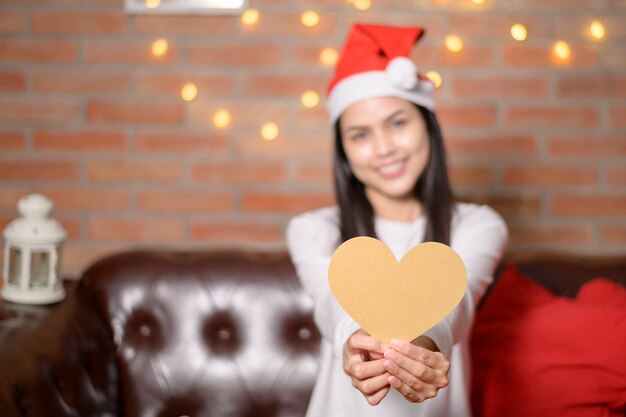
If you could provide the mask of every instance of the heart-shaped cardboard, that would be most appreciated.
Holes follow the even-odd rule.
[[[410,341],[421,335],[451,312],[461,300],[465,292],[467,279],[465,266],[459,255],[449,247],[443,244],[432,242],[423,243],[413,248],[398,262],[389,248],[378,240],[368,237],[356,237],[345,242],[336,250],[332,257],[329,268],[329,284],[336,298],[349,315],[365,330],[371,335],[383,341],[388,342],[395,338]]]

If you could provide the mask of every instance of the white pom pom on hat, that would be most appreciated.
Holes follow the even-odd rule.
[[[412,47],[425,34],[421,27],[402,27],[368,24],[354,24],[349,34],[336,67],[335,74],[328,87],[327,107],[332,125],[350,105],[368,98],[392,96],[402,98],[431,110],[435,108],[431,94],[435,86],[428,79],[419,75],[416,66],[409,57]]]

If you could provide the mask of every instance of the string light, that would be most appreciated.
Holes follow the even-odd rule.
[[[260,12],[256,9],[248,9],[242,14],[241,19],[241,21],[246,25],[250,26],[255,24],[259,21],[260,17]]]
[[[184,101],[190,101],[194,100],[197,96],[198,95],[198,91],[197,86],[193,83],[185,83],[181,90],[181,96]]]
[[[306,90],[301,96],[301,103],[307,108],[312,108],[316,107],[319,103],[320,99],[318,93],[312,90]]]
[[[166,54],[169,48],[169,45],[167,40],[163,39],[158,39],[153,42],[152,47],[152,52],[154,56],[158,56],[158,57],[162,56]]]
[[[605,26],[599,21],[595,20],[591,23],[590,28],[590,32],[592,37],[599,40],[604,38],[605,36],[605,31],[606,33]]]
[[[372,4],[371,0],[352,0],[352,2],[354,6],[357,10],[363,11],[367,10],[371,8]]]
[[[150,9],[156,8],[160,6],[161,0],[145,0],[145,6]]]
[[[308,27],[312,27],[316,26],[319,22],[320,18],[319,14],[314,11],[306,11],[302,13],[301,17],[301,21],[304,26]]]
[[[481,5],[485,3],[485,0],[472,0],[473,3],[479,5]]]
[[[437,88],[441,87],[443,80],[441,75],[438,71],[431,70],[426,73],[426,77],[430,79],[433,83],[436,89]]]
[[[264,140],[269,141],[275,140],[278,136],[279,134],[279,129],[277,125],[273,122],[267,122],[262,126],[261,131],[261,135]]]
[[[230,114],[227,110],[223,109],[219,109],[214,113],[213,118],[213,122],[214,126],[220,129],[223,129],[229,126],[231,122],[231,116]]]
[[[462,50],[463,48],[463,42],[459,36],[455,35],[448,35],[445,40],[446,46],[450,51],[454,52],[458,52]]]
[[[338,52],[336,49],[328,47],[323,49],[320,54],[320,60],[324,65],[329,66],[334,66],[338,60],[339,56]]]
[[[554,52],[557,57],[563,60],[569,59],[570,55],[570,48],[568,44],[564,41],[560,40],[556,42],[555,43],[553,49]]]
[[[527,30],[526,28],[523,24],[517,23],[513,25],[512,24],[510,32],[513,38],[518,41],[523,41],[527,39]]]

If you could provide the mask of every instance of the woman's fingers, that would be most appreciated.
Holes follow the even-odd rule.
[[[363,380],[377,376],[387,372],[384,367],[384,359],[381,359],[373,361],[362,361],[359,357],[357,358],[353,357],[344,362],[344,370],[346,374],[352,378]]]
[[[363,350],[373,352],[377,352],[382,355],[389,347],[384,343],[380,341],[369,335],[363,331],[358,331],[351,335],[347,342],[350,348]]]

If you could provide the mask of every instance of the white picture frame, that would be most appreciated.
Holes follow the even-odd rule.
[[[246,9],[248,0],[125,0],[125,7],[126,13],[133,14],[240,14]]]

